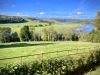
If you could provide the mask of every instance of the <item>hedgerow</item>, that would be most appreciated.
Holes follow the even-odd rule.
[[[29,65],[30,64],[25,64],[12,66],[8,66],[4,68],[0,68],[0,75],[83,75],[83,74],[88,72],[89,71],[95,70],[96,68],[96,66],[100,65],[100,49],[96,49],[98,50],[91,51],[91,52],[87,54],[88,53],[79,55],[72,57],[74,56],[67,56],[60,58],[54,58],[46,60],[38,61],[37,60],[33,62],[33,63]]]

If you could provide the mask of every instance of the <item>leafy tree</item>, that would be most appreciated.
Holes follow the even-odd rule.
[[[47,41],[48,39],[48,32],[47,27],[46,27],[42,29],[42,37],[41,37],[43,41]]]
[[[20,42],[20,39],[17,32],[12,32],[11,35],[11,42]]]
[[[21,28],[20,32],[20,36],[22,41],[27,41],[31,40],[31,34],[29,28],[29,26],[23,26],[25,27]]]
[[[9,27],[5,27],[1,28],[0,26],[0,40],[3,42],[10,42],[10,40],[11,38],[10,39],[11,33],[11,28]]]
[[[67,41],[71,40],[71,38],[70,31],[64,31],[63,35],[61,36],[63,36],[63,40]]]
[[[83,33],[82,32],[79,36],[79,40],[84,42],[88,42],[90,38],[89,35],[89,33],[87,32]]]
[[[57,35],[56,31],[55,31],[53,26],[49,26],[42,29],[42,38],[41,36],[42,40],[47,41],[52,41],[56,40],[56,36],[57,38],[56,33]]]
[[[30,29],[31,41],[34,41],[35,39],[35,28],[34,27],[30,27]]]
[[[78,35],[73,31],[72,30],[71,37],[72,41],[78,41],[79,39]]]
[[[100,43],[100,30],[94,30],[94,29],[90,32],[89,37],[89,41],[91,42]]]
[[[63,33],[58,33],[57,36],[57,40],[62,41],[63,37]]]
[[[99,11],[95,20],[94,21],[95,23],[94,24],[97,28],[97,30],[100,30],[100,11]]]
[[[41,37],[41,33],[35,32],[34,33],[34,41],[41,41],[42,40]]]
[[[94,21],[95,23],[94,24],[96,27],[96,29],[94,29],[90,32],[89,37],[89,41],[92,42],[100,43],[100,11],[99,11],[95,20]]]

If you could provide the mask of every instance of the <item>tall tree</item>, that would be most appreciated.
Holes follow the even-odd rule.
[[[11,42],[20,42],[20,39],[17,32],[12,32],[11,35]]]
[[[22,41],[29,41],[31,38],[30,29],[29,31],[29,26],[23,26],[25,27],[21,28],[20,32],[20,36]]]
[[[57,37],[56,33],[57,35],[56,31],[55,31],[53,26],[49,26],[42,29],[42,40],[47,41],[54,41],[56,38]]]

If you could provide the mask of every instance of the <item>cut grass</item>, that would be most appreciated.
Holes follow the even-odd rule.
[[[74,49],[76,49],[88,48],[100,46],[100,43],[96,43],[82,42],[23,42],[25,43],[10,44],[11,43],[5,44],[0,45],[0,59],[4,58],[13,57],[28,55],[38,54],[48,52],[60,51],[64,50],[73,50],[69,52],[71,54],[77,53],[77,50]],[[4,66],[5,64],[9,64],[18,63],[16,64],[20,63],[21,59],[21,58],[17,58],[19,59],[12,59],[4,60],[0,61],[0,66]],[[65,52],[57,53],[44,54],[43,57],[43,59],[46,59],[58,56],[66,55],[69,53],[66,51]],[[41,60],[42,58],[42,54],[40,55],[29,57],[22,58],[23,63],[24,61],[29,62],[30,62],[37,59],[37,60]],[[84,53],[84,49],[78,52],[83,53]],[[85,51],[86,52],[89,50],[87,49]]]

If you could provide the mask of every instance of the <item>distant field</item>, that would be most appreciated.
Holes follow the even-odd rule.
[[[4,24],[0,24],[0,27],[9,27],[13,30],[11,31],[15,31],[19,32],[21,28],[25,25],[34,25],[32,26],[42,24],[45,28],[45,25],[48,25],[48,23],[41,23],[37,21],[38,22],[34,21],[28,20],[28,22],[24,23],[10,23]],[[53,24],[55,30],[66,30],[74,28],[80,26],[79,24]],[[35,27],[35,31],[42,31],[42,28],[44,27]]]
[[[25,43],[21,43],[13,44],[9,43],[0,45],[0,59],[9,57],[13,57],[26,55],[30,55],[43,53],[48,52],[58,51],[67,50],[73,50],[69,52],[72,54],[77,53],[77,51],[74,49],[90,48],[93,47],[100,46],[100,43],[96,43],[82,42],[23,42]],[[9,64],[18,63],[16,64],[20,63],[20,58],[16,59],[11,60],[13,59],[11,59],[0,61],[0,66],[4,66],[5,64]],[[42,55],[38,55],[40,56],[29,57],[23,58],[23,61],[30,62],[37,59],[38,60],[40,60],[42,57]],[[45,55],[44,54],[43,58],[46,59],[54,57],[56,57],[57,55],[56,53],[53,53]],[[58,56],[67,55],[69,53],[67,52],[61,52],[63,53],[58,53]],[[84,49],[78,52],[85,53],[84,52],[84,50]],[[87,49],[85,50],[87,53],[88,49]]]

